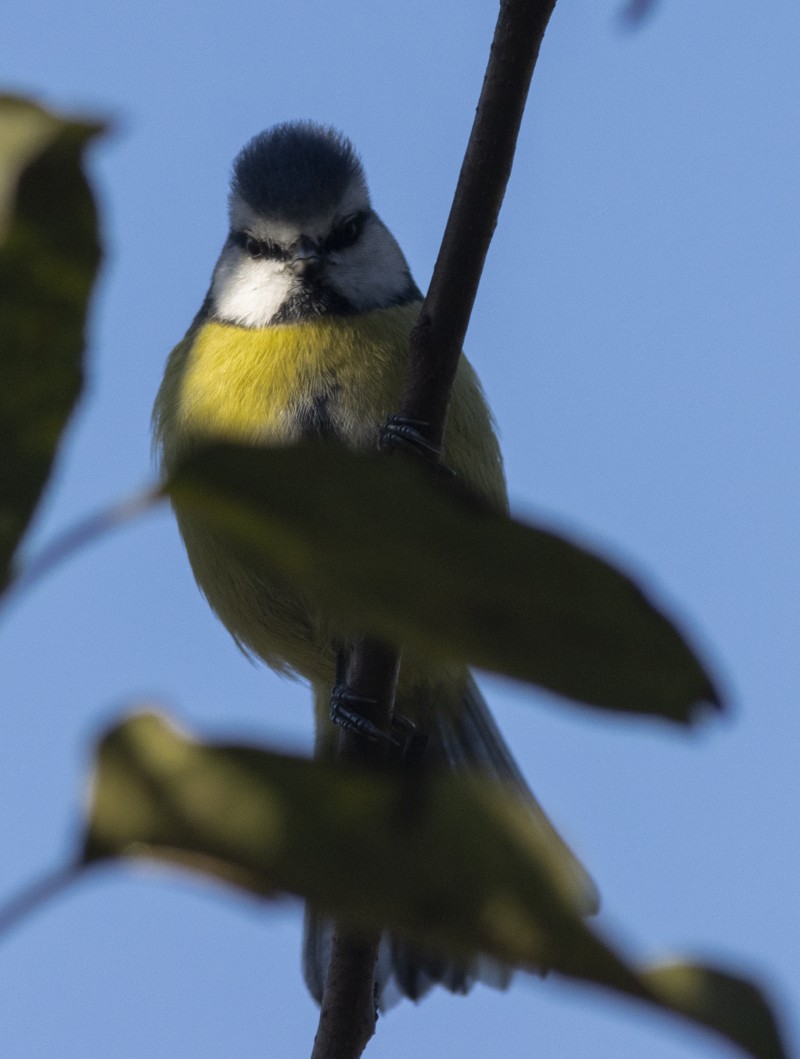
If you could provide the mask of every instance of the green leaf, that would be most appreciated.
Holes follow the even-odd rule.
[[[108,733],[99,746],[83,860],[87,864],[111,858],[146,858],[193,870],[264,896],[287,892],[308,899],[317,909],[354,928],[390,929],[429,951],[467,960],[482,952],[510,966],[550,969],[610,988],[714,1029],[759,1059],[784,1059],[783,1051],[773,1017],[755,986],[717,971],[685,964],[638,971],[582,919],[583,877],[557,840],[510,794],[473,776],[423,772],[362,770],[352,766],[294,758],[247,747],[207,745],[182,734],[163,717],[142,712]]]
[[[81,392],[83,372],[81,359],[87,303],[100,259],[95,205],[80,163],[87,144],[100,130],[100,125],[66,120],[23,99],[0,95],[0,370],[4,382],[0,388],[0,590],[8,584],[12,559],[48,479],[63,429]]]
[[[761,1059],[783,1059],[788,1053],[783,1043],[775,1017],[759,989],[749,982],[712,968],[686,963],[672,963],[653,968],[645,972],[642,977],[650,990],[661,1003],[714,1030],[736,1043],[746,1052]]]
[[[718,704],[715,688],[684,638],[627,576],[588,551],[543,529],[527,526],[485,508],[458,488],[433,480],[407,461],[347,451],[312,440],[290,448],[262,449],[222,444],[195,454],[165,487],[182,510],[228,536],[263,572],[292,582],[317,602],[341,627],[373,633],[414,653],[448,662],[457,660],[526,680],[566,697],[599,707],[660,715],[676,722],[690,722],[700,704]]]
[[[468,957],[478,950],[513,965],[547,966],[611,985],[633,985],[632,975],[583,922],[585,874],[561,844],[512,794],[474,776],[390,769],[382,771],[291,757],[247,747],[207,745],[194,740],[154,713],[136,714],[106,736],[99,747],[84,858],[88,862],[109,857],[143,856],[194,869],[262,895],[288,892],[308,899],[317,908],[355,926],[390,927],[430,949]]]

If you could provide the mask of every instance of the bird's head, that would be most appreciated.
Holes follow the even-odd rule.
[[[210,311],[215,318],[250,328],[297,322],[312,317],[350,314],[401,304],[421,297],[398,244],[372,208],[362,166],[351,142],[332,129],[310,123],[286,123],[259,134],[244,147],[234,162],[230,199],[230,233],[214,272],[210,294]]]

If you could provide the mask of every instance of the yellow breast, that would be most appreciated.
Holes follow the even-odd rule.
[[[419,311],[419,303],[367,313],[253,330],[211,321],[194,330],[172,351],[156,403],[156,431],[168,467],[190,445],[210,437],[256,442],[289,442],[302,432],[298,410],[324,394],[338,434],[354,443],[363,443],[398,403],[408,349],[408,337]]]

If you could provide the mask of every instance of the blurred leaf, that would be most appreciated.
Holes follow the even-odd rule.
[[[613,989],[684,1016],[721,1033],[759,1059],[784,1059],[774,1020],[756,988],[714,970],[684,965],[637,971],[580,918],[583,875],[575,872],[573,860],[517,799],[485,781],[464,775],[368,770],[288,757],[251,748],[202,744],[180,733],[165,719],[151,712],[135,715],[107,734],[99,747],[84,854],[86,864],[113,857],[147,858],[194,870],[265,896],[286,892],[306,898],[318,909],[353,927],[391,929],[427,950],[465,959],[482,952],[512,966],[548,968]]]
[[[0,95],[0,371],[3,381],[0,391],[0,590],[8,584],[10,563],[49,476],[62,432],[81,391],[83,376],[81,359],[87,303],[100,259],[95,205],[80,164],[87,142],[101,130],[99,125],[65,120],[25,100]]]
[[[358,629],[374,633],[413,652],[446,661],[459,660],[533,682],[569,698],[607,708],[660,715],[674,721],[689,722],[700,704],[719,702],[713,685],[682,636],[627,577],[589,552],[549,532],[524,525],[493,512],[403,460],[349,452],[329,444],[310,441],[282,450],[219,445],[195,454],[166,487],[179,508],[227,535],[264,573],[291,581],[319,603],[344,631]]]
[[[263,895],[286,892],[305,897],[317,908],[355,926],[388,926],[433,950],[465,956],[480,950],[508,964],[546,966],[612,985],[632,982],[632,975],[583,922],[584,872],[517,798],[482,779],[461,774],[369,770],[275,754],[253,748],[209,745],[190,739],[157,714],[142,713],[129,718],[105,737],[99,748],[85,851],[86,862],[113,856],[145,856],[197,870]]]
[[[656,997],[666,1005],[715,1030],[736,1043],[747,1052],[762,1059],[783,1059],[787,1055],[775,1017],[760,990],[749,982],[712,968],[684,963],[673,963],[654,968],[643,974],[643,979]]]
[[[658,0],[627,0],[621,11],[621,19],[632,28],[638,27],[644,21],[652,14],[657,6]]]

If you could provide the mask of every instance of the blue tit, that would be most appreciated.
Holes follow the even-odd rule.
[[[287,445],[309,436],[327,438],[356,449],[374,449],[387,416],[399,409],[411,331],[421,307],[421,295],[399,245],[372,206],[362,165],[351,143],[333,129],[305,122],[278,125],[252,138],[234,161],[229,202],[230,230],[215,267],[206,299],[184,338],[170,354],[154,410],[154,435],[163,470],[168,472],[196,446],[217,438],[261,445]],[[346,632],[335,627],[313,600],[254,569],[225,538],[176,504],[175,513],[195,577],[213,609],[243,650],[280,672],[306,678],[314,692],[317,755],[331,755],[336,743],[328,705]],[[429,755],[456,769],[478,769],[515,788],[538,822],[561,842],[522,778],[467,668],[445,668],[404,654],[395,708],[429,737]],[[507,507],[501,456],[490,412],[474,369],[462,356],[454,384],[443,446],[443,460],[467,486],[499,510]],[[506,977],[483,962],[457,967],[385,938],[377,976],[384,1003],[397,992],[418,1000],[435,982],[464,993],[477,976],[503,982]],[[318,916],[308,913],[303,966],[311,994],[321,1000],[331,931]],[[562,847],[582,888],[587,913],[597,905],[594,885],[566,847]]]

